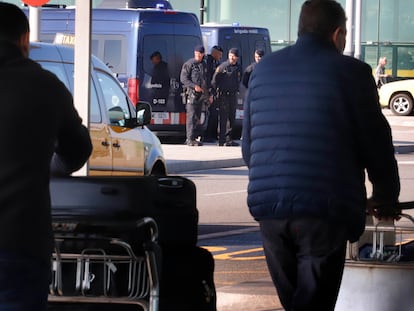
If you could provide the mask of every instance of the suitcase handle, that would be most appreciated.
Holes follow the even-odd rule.
[[[115,195],[119,194],[119,190],[118,188],[110,187],[101,187],[100,192],[105,195]]]

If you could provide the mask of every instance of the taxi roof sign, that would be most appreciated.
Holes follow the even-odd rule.
[[[75,35],[71,34],[60,33],[56,33],[53,43],[56,44],[71,46],[74,46],[75,44]]]

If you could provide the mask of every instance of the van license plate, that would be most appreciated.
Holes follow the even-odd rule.
[[[168,120],[169,118],[169,113],[167,112],[153,112],[152,115],[153,119],[156,120],[158,119],[163,120]]]

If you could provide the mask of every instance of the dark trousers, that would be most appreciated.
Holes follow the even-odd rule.
[[[237,100],[237,95],[220,95],[219,104],[219,143],[223,143],[227,141],[232,141],[232,128],[234,127],[236,110]],[[227,129],[227,122],[229,126]]]
[[[272,219],[260,221],[260,226],[266,259],[271,276],[276,288],[281,302],[286,311],[301,311],[320,310],[329,311],[334,310],[343,272],[346,248],[346,231],[344,226],[315,218],[304,218],[292,220],[280,220]]]
[[[31,310],[42,311],[47,311],[47,300],[49,289],[51,270],[47,263],[38,262],[34,259],[23,256],[7,253],[0,251],[0,310],[5,311],[27,311]]]
[[[204,135],[206,139],[211,140],[217,140],[218,136],[218,124],[219,116],[218,103],[215,101],[209,106],[208,111],[209,109],[209,114],[207,128]]]
[[[186,104],[186,135],[187,141],[191,141],[195,140],[196,128],[200,121],[201,113],[202,109],[203,101],[201,101],[193,100]]]

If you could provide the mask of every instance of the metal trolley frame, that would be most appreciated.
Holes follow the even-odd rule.
[[[375,224],[367,224],[363,235],[358,242],[349,244],[348,251],[348,259],[345,264],[344,272],[335,311],[371,311],[411,310],[414,303],[414,297],[411,292],[414,285],[414,264],[411,253],[408,258],[401,249],[405,246],[404,237],[414,235],[414,226],[398,226],[392,221],[385,222],[380,221]],[[400,210],[414,208],[414,202],[398,203]],[[414,218],[410,215],[399,212],[396,216],[405,218],[414,223]]]
[[[158,236],[158,228],[156,223],[152,218],[146,217],[136,221],[136,228],[148,228],[150,232],[150,238],[141,245],[142,253],[137,255],[132,246],[122,239],[102,236],[82,237],[55,233],[55,251],[52,256],[52,279],[48,301],[53,304],[61,303],[102,304],[113,304],[136,305],[138,310],[159,311],[159,268],[160,254],[157,242]],[[73,244],[80,243],[82,246],[78,252],[65,252],[65,243]]]

